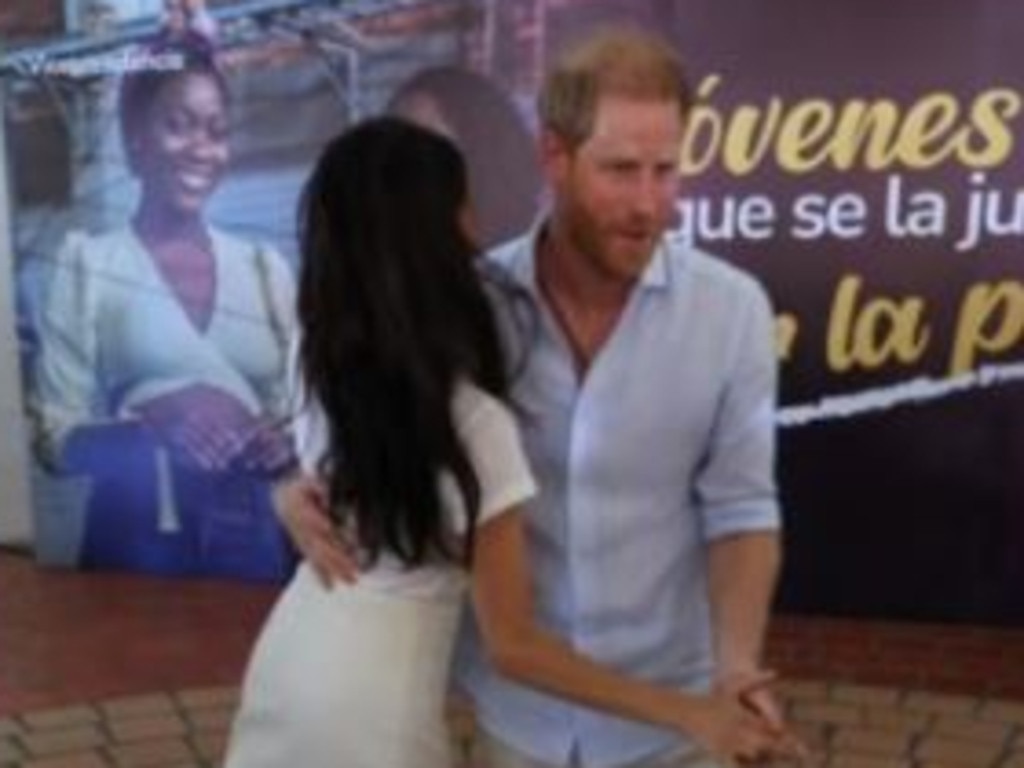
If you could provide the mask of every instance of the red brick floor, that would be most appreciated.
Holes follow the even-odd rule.
[[[968,694],[1012,699],[1024,701],[1024,629],[870,621],[815,617],[777,616],[772,622],[768,645],[769,663],[784,675],[795,678],[922,689],[951,694]]]
[[[88,768],[92,766],[214,766],[219,760],[249,645],[276,592],[268,586],[41,570],[25,557],[0,553],[0,768]],[[769,661],[784,677],[782,692],[790,717],[829,768],[1024,768],[1024,630],[876,622],[784,616],[774,619],[769,640]],[[453,719],[457,739],[469,756],[464,765],[482,768],[471,756],[471,718],[460,710]]]
[[[276,589],[263,585],[148,578],[128,575],[73,572],[39,569],[26,557],[0,553],[0,717],[23,710],[64,705],[85,700],[199,686],[237,684],[253,637],[274,597]]]

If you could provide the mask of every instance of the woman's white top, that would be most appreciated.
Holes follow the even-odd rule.
[[[536,485],[523,450],[518,429],[513,414],[501,401],[471,384],[463,383],[457,387],[452,406],[454,424],[478,479],[480,490],[480,504],[476,524],[478,528],[535,495]],[[466,572],[455,563],[444,561],[409,568],[393,555],[383,551],[375,564],[359,576],[359,584],[364,587],[410,597],[443,599],[462,596],[467,584]],[[325,415],[317,403],[309,401],[300,411],[295,428],[298,458],[305,473],[316,474],[318,462],[328,446],[328,433]],[[451,475],[440,478],[442,502],[448,515],[452,534],[465,534],[467,517],[458,488]]]

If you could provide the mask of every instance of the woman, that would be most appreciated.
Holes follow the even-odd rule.
[[[155,43],[150,52],[179,58],[181,68],[126,74],[119,92],[119,117],[127,162],[141,189],[137,208],[127,228],[95,236],[71,232],[59,254],[40,318],[40,349],[35,381],[41,458],[57,476],[82,478],[88,494],[78,565],[138,569],[165,574],[195,573],[279,579],[288,573],[290,556],[269,505],[269,480],[292,462],[290,439],[283,425],[286,346],[292,324],[293,279],[282,258],[265,246],[245,242],[207,225],[202,209],[216,189],[229,162],[227,86],[206,41],[188,36]]]
[[[361,555],[363,571],[356,585],[327,590],[303,564],[268,619],[250,661],[226,763],[229,768],[300,766],[307,768],[445,768],[451,764],[443,718],[448,668],[462,596],[468,587],[487,647],[502,671],[517,680],[627,716],[686,731],[715,753],[754,755],[776,738],[730,699],[688,696],[627,679],[586,659],[534,623],[519,508],[536,490],[505,398],[509,389],[494,316],[474,266],[465,169],[457,149],[444,137],[396,118],[382,118],[359,125],[328,144],[306,186],[300,219],[301,239],[299,375],[304,382],[299,454],[304,469],[324,477],[336,523]]]

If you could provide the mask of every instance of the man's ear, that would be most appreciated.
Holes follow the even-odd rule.
[[[469,241],[479,247],[480,242],[478,220],[474,206],[467,201],[460,207],[458,217],[458,222],[463,233]]]
[[[549,129],[542,129],[538,141],[538,150],[540,166],[549,183],[556,183],[566,176],[573,153],[573,149],[564,137]]]

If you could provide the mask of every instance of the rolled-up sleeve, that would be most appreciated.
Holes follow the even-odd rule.
[[[779,529],[781,521],[775,478],[775,462],[777,378],[777,361],[774,350],[773,316],[770,304],[763,290],[751,281],[742,307],[730,374],[719,403],[705,460],[700,467],[695,484],[697,501],[702,517],[704,538],[710,540],[744,532]]]

